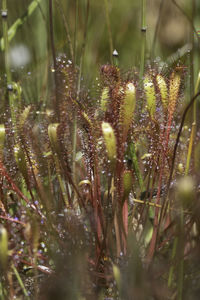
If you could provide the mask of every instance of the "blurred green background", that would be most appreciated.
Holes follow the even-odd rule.
[[[49,70],[52,63],[52,59],[49,30],[49,2],[46,0],[39,0],[35,1],[27,0],[7,0],[8,12],[8,21],[9,27],[17,20],[25,15],[30,4],[34,2],[38,3],[37,7],[26,20],[22,19],[22,24],[18,28],[10,44],[10,61],[13,72],[13,79],[21,82],[25,98],[27,103],[44,100],[47,101],[50,95],[49,82]],[[147,24],[145,58],[151,62],[155,59],[165,61],[172,54],[182,52],[177,49],[182,49],[186,52],[193,47],[192,51],[188,53],[188,66],[191,61],[189,56],[193,55],[194,74],[196,75],[199,68],[199,53],[197,39],[189,21],[191,19],[197,31],[200,27],[200,1],[186,0],[176,0],[183,11],[177,8],[173,1],[169,0],[146,0],[146,26]],[[119,54],[119,66],[125,71],[140,66],[142,35],[141,30],[142,0],[108,0],[108,8],[113,45],[113,49],[117,50]],[[109,36],[107,27],[104,1],[90,0],[89,16],[87,30],[86,45],[83,60],[83,68],[84,79],[89,85],[98,76],[100,65],[110,62]],[[86,17],[87,0],[53,0],[53,20],[56,55],[65,54],[70,60],[70,54],[64,22],[67,22],[72,43],[73,48],[76,47],[76,64],[79,65],[81,49],[84,39],[84,29]],[[1,51],[0,61],[1,65],[1,74],[4,75],[4,53]],[[155,38],[156,25],[159,20],[159,25],[157,29]]]

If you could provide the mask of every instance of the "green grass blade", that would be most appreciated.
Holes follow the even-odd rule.
[[[17,31],[27,20],[32,14],[38,6],[39,4],[42,0],[33,0],[28,7],[26,11],[22,16],[23,17],[18,18],[14,23],[8,30],[8,40],[9,42],[14,38]],[[5,39],[1,38],[0,43],[0,48],[3,52],[5,48],[4,40]]]

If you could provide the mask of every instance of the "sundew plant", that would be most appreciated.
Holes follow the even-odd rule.
[[[1,0],[0,53],[0,280],[0,299],[79,300],[108,299],[135,300],[170,299],[199,299],[200,285],[200,130],[199,122],[200,76],[200,3],[196,0],[109,0],[67,0]]]

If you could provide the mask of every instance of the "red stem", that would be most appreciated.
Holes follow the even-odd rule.
[[[22,199],[33,209],[39,214],[43,217],[45,218],[37,209],[34,205],[30,203],[29,199],[23,194],[15,184],[8,174],[6,170],[6,169],[1,161],[0,162],[0,173],[2,173],[2,176],[5,177],[8,182],[11,186],[13,191]]]
[[[170,133],[172,121],[173,117],[172,114],[169,114],[168,122],[167,126],[166,139],[165,145],[163,150],[162,161],[161,169],[159,178],[156,205],[159,205],[160,203],[160,197],[161,193],[162,185],[163,174],[165,166],[166,155],[168,147]],[[152,259],[154,255],[156,246],[157,237],[158,233],[159,217],[159,207],[156,207],[155,210],[154,224],[153,233],[150,245],[149,250],[147,257],[148,262],[150,262]]]

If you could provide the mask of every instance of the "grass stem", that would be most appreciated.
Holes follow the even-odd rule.
[[[89,15],[90,2],[89,0],[87,1],[86,12],[86,16],[84,30],[82,47],[81,48],[80,61],[78,77],[77,88],[77,93],[76,98],[77,96],[77,102],[79,102],[79,98],[81,86],[82,67],[86,43],[87,35],[87,30]],[[72,166],[73,180],[76,185],[76,163],[75,159],[76,157],[77,139],[77,117],[76,112],[74,112],[73,131],[72,150]],[[77,23],[77,18],[76,21]]]
[[[70,33],[69,26],[66,18],[64,14],[63,9],[62,3],[58,0],[56,0],[56,3],[58,7],[59,11],[63,21],[63,23],[65,30],[66,34],[69,47],[70,54],[73,64],[74,62],[74,50],[72,44]]]
[[[141,20],[141,49],[140,66],[140,80],[142,80],[144,74],[145,60],[146,42],[146,29],[147,31],[146,22],[146,0],[142,0],[142,6],[141,13],[142,11]]]
[[[53,69],[55,88],[55,94],[54,103],[54,108],[56,115],[57,122],[59,122],[60,114],[59,100],[58,89],[57,69],[56,56],[55,44],[54,39],[54,34],[53,17],[53,4],[52,0],[49,0],[49,22],[50,38],[51,48],[53,60]]]
[[[29,294],[28,296],[28,291],[27,291],[23,282],[18,271],[17,272],[17,268],[13,265],[12,264],[12,268],[17,279],[20,286],[21,287],[25,297],[25,299],[30,299]]]
[[[154,59],[156,44],[157,37],[159,29],[159,27],[161,19],[162,11],[164,3],[165,0],[161,0],[159,9],[158,18],[157,20],[154,34],[153,41],[152,45],[151,58]]]
[[[110,63],[113,64],[113,50],[114,50],[113,46],[113,42],[111,28],[110,24],[109,11],[108,4],[108,0],[104,0],[105,11],[106,19],[107,26],[108,32],[109,41],[110,53]]]

